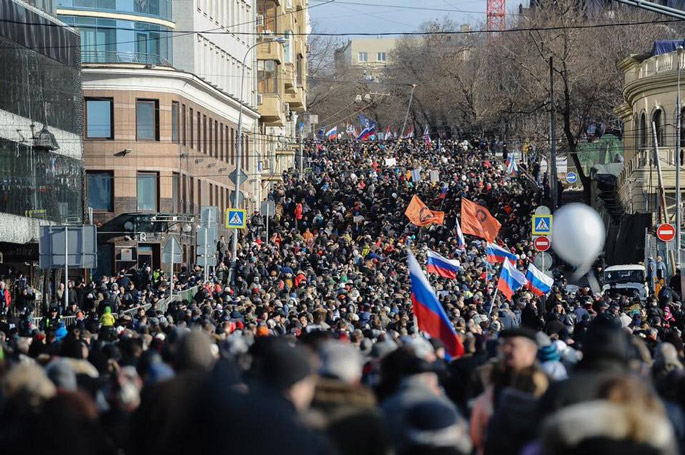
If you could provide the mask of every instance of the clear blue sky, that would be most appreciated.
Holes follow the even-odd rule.
[[[348,33],[414,32],[421,23],[430,20],[440,20],[446,16],[450,17],[458,23],[468,23],[472,25],[477,25],[485,22],[486,0],[336,0],[330,3],[321,5],[329,0],[309,0],[310,16],[320,32]],[[507,0],[507,10],[516,9],[521,0]],[[526,6],[529,1],[525,0]]]

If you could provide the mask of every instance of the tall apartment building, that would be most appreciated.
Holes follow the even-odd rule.
[[[17,0],[0,0],[0,17],[14,19],[0,22],[0,59],[2,66],[0,83],[0,276],[7,276],[9,267],[32,276],[38,259],[39,225],[49,223],[80,222],[83,214],[82,199],[83,170],[81,136],[83,111],[81,100],[79,34],[51,15],[55,5],[49,0],[33,0],[28,3]]]
[[[251,135],[257,130],[258,113],[254,105],[256,96],[240,95],[235,88],[237,63],[253,38],[200,33],[173,33],[174,30],[231,30],[231,26],[247,21],[255,13],[248,3],[226,0],[79,0],[59,0],[59,17],[80,29],[84,59],[83,71],[84,143],[87,199],[96,223],[101,226],[99,238],[99,273],[105,273],[147,263],[155,268],[163,266],[163,251],[171,224],[158,222],[160,218],[186,220],[195,214],[190,233],[179,232],[183,253],[182,264],[195,263],[195,233],[201,206],[217,206],[220,214],[232,204],[234,187],[228,177],[237,165],[237,141],[243,141],[242,169],[248,174],[257,164]],[[250,186],[254,183],[246,182],[241,188],[244,199],[239,205],[251,209],[257,205]],[[243,137],[238,137],[238,113],[243,103]]]
[[[259,39],[263,41],[257,48],[258,59],[257,63],[258,105],[260,117],[259,130],[260,149],[264,152],[261,177],[263,190],[267,190],[272,182],[280,180],[283,171],[295,165],[295,157],[298,146],[299,130],[298,125],[305,120],[302,115],[306,110],[307,75],[307,51],[306,34],[308,26],[307,0],[257,0],[257,28]],[[275,36],[286,38],[285,45],[269,41]]]
[[[256,8],[251,0],[186,0],[174,2],[174,16],[177,28],[181,30],[196,30],[195,34],[180,34],[174,40],[174,67],[193,74],[243,104],[243,128],[247,137],[249,152],[244,153],[242,165],[249,177],[246,193],[251,207],[257,207],[261,200],[259,164],[261,157],[261,149],[255,146],[257,139],[256,117],[257,95],[254,69],[257,61],[257,50],[252,48],[256,42],[255,26],[256,22]],[[234,108],[227,111],[234,124],[238,123],[238,110]]]

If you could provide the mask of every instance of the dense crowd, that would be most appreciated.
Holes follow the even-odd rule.
[[[0,451],[10,454],[72,453],[77,454],[287,453],[376,454],[675,454],[685,447],[685,369],[683,365],[685,316],[677,290],[667,285],[644,302],[611,290],[603,295],[569,285],[562,271],[557,271],[551,294],[541,297],[521,289],[510,301],[495,292],[500,266],[486,261],[485,240],[468,236],[466,248],[459,248],[455,228],[463,197],[485,206],[502,225],[497,242],[517,256],[516,266],[523,271],[535,255],[531,244],[530,217],[547,192],[536,185],[536,176],[511,175],[503,161],[478,144],[447,141],[429,147],[421,141],[313,143],[307,149],[308,166],[303,176],[290,171],[268,197],[277,205],[268,240],[262,218],[255,216],[239,244],[235,274],[230,275],[231,259],[224,239],[217,245],[220,260],[210,281],[202,282],[202,269],[184,270],[172,280],[145,269],[74,286],[67,305],[53,306],[38,324],[30,317],[33,299],[0,291],[0,307],[20,309],[0,312]],[[427,248],[460,262],[456,280],[430,276],[432,286],[464,347],[464,355],[450,359],[441,341],[418,330],[413,312],[407,266],[407,247],[423,260]],[[445,211],[444,224],[417,228],[403,214],[415,194],[432,209]],[[193,298],[160,305],[171,284],[178,291],[200,285]],[[74,315],[77,322],[67,325],[62,318]]]

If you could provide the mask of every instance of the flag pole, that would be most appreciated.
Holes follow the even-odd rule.
[[[498,294],[498,292],[499,290],[497,286],[495,294],[493,296],[490,307],[488,313],[488,317],[490,317],[492,310],[493,307]]]

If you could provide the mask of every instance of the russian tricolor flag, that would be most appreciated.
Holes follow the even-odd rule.
[[[530,264],[526,274],[526,278],[528,281],[528,287],[535,295],[542,296],[547,294],[550,292],[554,282],[553,278],[546,275],[532,264]]]
[[[434,251],[428,249],[427,256],[427,261],[426,268],[429,273],[433,273],[445,278],[456,279],[457,275],[461,268],[459,261],[446,258]]]
[[[372,125],[371,127],[364,128],[360,134],[357,138],[357,140],[364,141],[368,141],[371,137],[375,135],[375,129]]]
[[[507,174],[513,177],[517,176],[518,172],[518,168],[514,157],[510,157],[509,160],[507,160],[506,164]]]
[[[516,263],[517,259],[515,255],[509,251],[495,244],[488,243],[486,249],[487,261],[491,263],[503,263],[507,262],[507,260],[514,264]]]
[[[465,249],[466,247],[465,239],[462,231],[460,225],[458,217],[456,219],[456,226],[455,224],[456,229],[458,244],[459,249]]]
[[[411,295],[413,307],[413,311],[416,318],[419,330],[424,331],[433,338],[440,339],[443,343],[449,356],[454,357],[458,357],[462,355],[464,351],[462,343],[455,331],[444,309],[439,302],[432,288],[414,256],[409,249],[407,250],[409,271],[411,282]]]
[[[326,137],[329,141],[337,139],[338,136],[337,131],[337,126],[335,126],[328,131],[325,134]]]
[[[513,294],[527,284],[527,279],[522,273],[515,268],[513,264],[508,261],[504,261],[498,282],[497,288],[508,300],[512,299]]]

